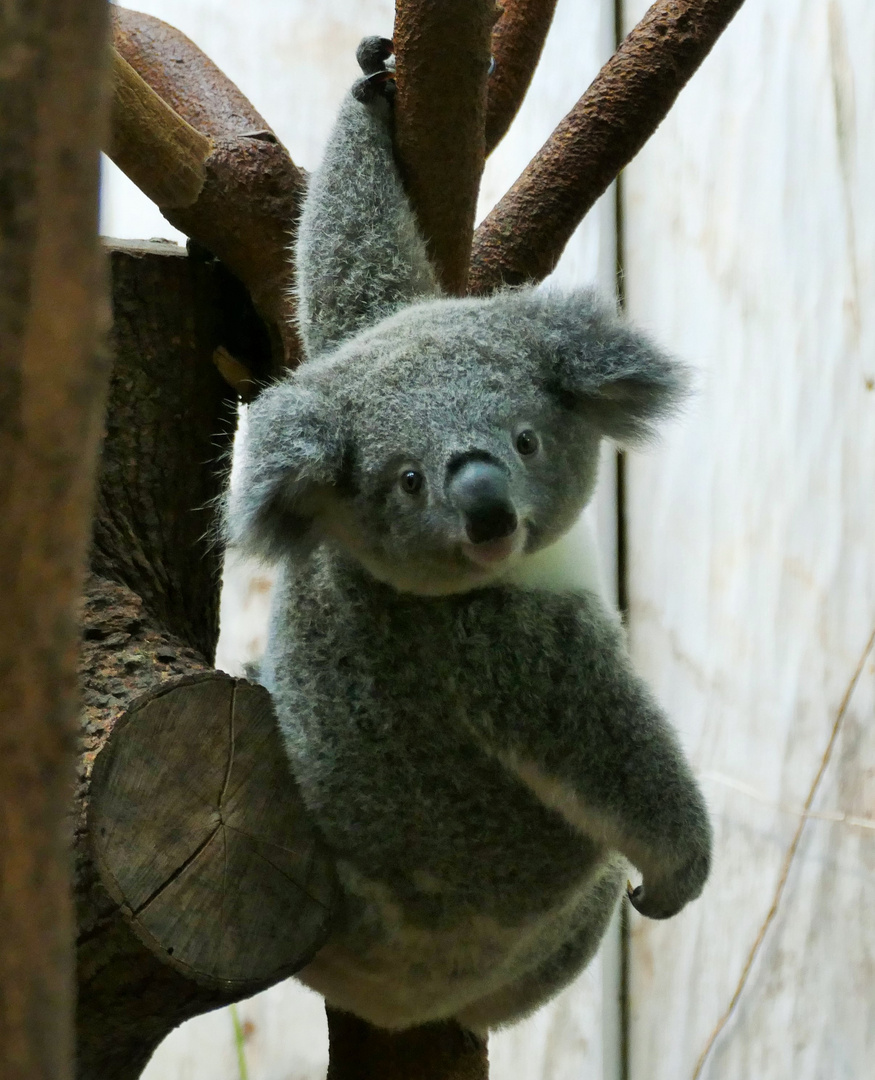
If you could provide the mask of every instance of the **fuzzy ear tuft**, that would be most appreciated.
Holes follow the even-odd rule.
[[[569,407],[587,416],[603,434],[623,444],[639,443],[653,435],[658,421],[677,411],[691,390],[689,368],[662,351],[644,334],[632,327],[592,291],[561,295],[548,293],[531,294],[530,302],[538,304],[538,316],[547,353],[546,385]]]
[[[266,390],[249,409],[239,472],[233,479],[224,510],[224,540],[249,555],[271,562],[310,549],[314,520],[325,493],[337,483],[343,460],[344,447],[341,420],[319,391],[303,387],[288,379]]]

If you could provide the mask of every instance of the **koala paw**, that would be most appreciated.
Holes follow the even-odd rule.
[[[367,76],[386,71],[386,60],[394,54],[393,41],[377,36],[363,38],[358,47],[356,53],[356,59],[364,75]]]
[[[364,38],[359,45],[356,54],[357,61],[365,76],[352,86],[352,94],[359,102],[366,103],[380,96],[391,101],[395,91],[394,72],[387,62],[393,53],[393,42],[388,39],[375,36]]]
[[[700,895],[708,875],[710,864],[710,854],[706,853],[695,857],[674,873],[653,879],[647,876],[642,884],[634,888],[627,882],[627,896],[632,905],[640,914],[653,919],[668,919],[678,913],[687,903]]]

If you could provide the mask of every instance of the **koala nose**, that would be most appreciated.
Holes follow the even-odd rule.
[[[496,540],[509,536],[516,530],[518,521],[516,512],[510,497],[507,473],[499,466],[491,462],[477,460],[469,462],[460,468],[451,482],[451,492],[454,500],[464,516],[466,531],[469,540],[475,544]]]

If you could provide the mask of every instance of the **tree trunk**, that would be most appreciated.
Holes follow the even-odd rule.
[[[107,17],[105,0],[31,0],[0,8],[0,511],[0,995],[0,1074],[7,1080],[67,1080],[72,1068],[73,981],[68,810],[73,774],[76,703],[75,665],[78,636],[75,617],[89,532],[94,471],[107,368],[99,344],[104,322],[103,267],[97,244],[98,150],[104,135],[103,84]]]
[[[420,1026],[403,1032],[390,1032],[378,1029],[353,1015],[327,1008],[330,1060],[327,1080],[485,1080],[488,1076],[488,1059],[486,1043],[478,1037],[451,1021]]]
[[[215,672],[211,666],[217,635],[221,551],[214,541],[216,504],[223,489],[237,407],[213,360],[223,347],[256,371],[267,362],[269,346],[246,295],[219,264],[165,243],[124,243],[112,248],[114,362],[99,477],[92,560],[84,607],[84,639],[80,671],[85,707],[76,822],[76,895],[79,925],[78,1075],[123,1080],[136,1077],[161,1039],[184,1019],[264,988],[303,964],[325,937],[334,886],[330,868],[299,808],[266,692]]]

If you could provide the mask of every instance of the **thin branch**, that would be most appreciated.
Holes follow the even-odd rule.
[[[115,7],[114,12],[114,43],[119,53],[151,89],[152,97],[139,113],[132,110],[117,88],[112,146],[126,149],[120,165],[160,208],[169,222],[220,258],[246,286],[271,335],[275,354],[288,365],[295,365],[300,354],[291,296],[292,272],[288,249],[303,193],[304,177],[265,121],[237,88],[184,34],[153,17]],[[182,130],[185,122],[210,141],[211,151],[203,162],[203,183],[192,202],[167,204],[165,164],[150,152],[157,145],[167,146],[167,129]],[[180,172],[191,157],[191,147],[185,147],[175,171]]]
[[[593,204],[658,127],[680,92],[742,4],[743,0],[660,0],[652,6],[508,192],[479,227],[475,237],[469,286],[472,293],[487,293],[502,285],[542,280],[552,271],[573,231]]]
[[[824,751],[804,804],[796,830],[784,858],[779,878],[770,908],[745,961],[738,983],[729,1003],[709,1037],[694,1069],[692,1080],[698,1080],[716,1043],[735,1011],[742,994],[746,987],[755,962],[760,952],[766,936],[778,912],[800,842],[816,796],[829,763],[832,757],[841,727],[857,685],[864,670],[866,662],[875,647],[875,631],[872,631],[840,704]]]
[[[485,124],[487,157],[505,135],[520,107],[533,77],[554,15],[557,0],[503,0],[503,11],[493,30],[492,39],[492,54],[495,64],[494,70],[489,79]]]
[[[445,290],[456,295],[465,292],[478,189],[485,155],[484,129],[491,32],[496,13],[494,0],[397,0],[394,38],[397,66],[396,134],[398,153],[408,193]]]
[[[205,162],[213,148],[212,141],[189,124],[158,95],[114,48],[112,54],[112,100],[110,140],[106,153],[162,210],[189,206],[197,200],[205,181]]]

